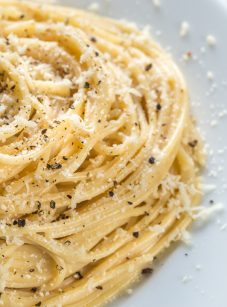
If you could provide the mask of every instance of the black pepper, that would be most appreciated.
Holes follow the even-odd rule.
[[[143,274],[144,275],[153,273],[153,269],[151,268],[144,268],[143,270],[142,268],[141,274]]]
[[[137,231],[135,232],[133,232],[133,236],[136,238],[140,237],[139,236],[139,232]]]
[[[47,169],[49,170],[53,169],[51,170],[60,169],[62,168],[62,165],[59,163],[55,163],[53,164],[47,164]]]
[[[149,64],[145,66],[145,70],[146,72],[150,71],[150,70],[152,67],[153,66],[151,62],[150,64]]]
[[[188,145],[193,148],[197,146],[198,142],[198,140],[194,140],[190,142],[189,141]]]
[[[32,290],[31,291],[34,293],[38,290],[36,289],[38,288],[34,287],[30,289]]]
[[[55,201],[51,200],[50,203],[50,207],[53,209],[55,209],[56,205]]]
[[[112,197],[114,196],[114,192],[113,191],[109,191],[109,196]]]
[[[156,106],[156,110],[159,111],[163,108],[162,107],[160,103],[159,102]]]
[[[26,220],[24,219],[18,219],[17,222],[18,227],[24,227],[26,223]]]
[[[155,160],[156,161],[154,157],[153,156],[149,158],[148,162],[151,164],[155,164]]]
[[[90,87],[90,83],[89,82],[85,82],[84,87],[85,89],[89,89]]]
[[[103,287],[99,285],[100,286],[96,286],[96,289],[101,290],[103,290]]]
[[[92,37],[90,38],[91,42],[96,43],[97,41],[98,40],[94,37]]]

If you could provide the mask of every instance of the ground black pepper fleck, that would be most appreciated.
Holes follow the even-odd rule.
[[[17,222],[18,227],[24,227],[26,224],[26,220],[24,219],[18,219]],[[14,222],[15,222],[15,221],[14,220]]]
[[[197,146],[198,142],[198,140],[194,140],[190,142],[189,141],[188,145],[193,148]]]
[[[159,111],[162,109],[161,103],[160,105],[159,102],[156,106],[156,110]]]
[[[113,191],[109,191],[109,196],[112,197],[114,196],[114,192]]]
[[[38,290],[36,289],[38,288],[34,287],[30,289],[32,290],[31,291],[34,293]]]
[[[149,158],[148,162],[151,164],[155,164],[155,158],[153,156]]]
[[[139,232],[137,231],[135,232],[133,232],[133,236],[136,238],[140,237],[139,236]]]
[[[59,163],[55,163],[53,164],[47,164],[47,169],[49,170],[53,169],[51,170],[60,169],[62,168],[62,165]]]
[[[98,42],[96,41],[98,40],[94,37],[91,37],[90,40],[94,43]]]
[[[143,274],[144,275],[153,273],[153,269],[151,268],[144,268],[143,270],[142,268],[141,274]]]
[[[145,66],[145,70],[146,72],[150,71],[150,70],[152,67],[153,66],[151,62],[150,64],[149,64]]]
[[[50,203],[50,207],[53,209],[55,209],[56,205],[55,201],[51,200]]]
[[[85,89],[89,89],[90,87],[90,83],[89,82],[85,82],[84,87]]]
[[[103,290],[103,287],[99,285],[99,286],[96,287],[96,289],[101,290]]]

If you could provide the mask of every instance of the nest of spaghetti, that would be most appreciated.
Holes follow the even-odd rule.
[[[179,240],[193,219],[201,196],[199,171],[204,162],[203,145],[189,111],[189,101],[185,81],[170,56],[159,47],[145,31],[138,30],[135,25],[120,22],[73,9],[40,5],[24,2],[0,0],[1,19],[0,56],[0,281],[1,303],[6,306],[99,306],[111,300],[143,275],[152,272],[153,260],[174,241]]]

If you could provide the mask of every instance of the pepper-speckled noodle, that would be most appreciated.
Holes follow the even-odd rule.
[[[169,55],[156,44],[145,31],[140,31],[133,25],[93,15],[84,11],[8,0],[0,1],[0,222],[0,289],[2,306],[100,306],[111,300],[143,275],[152,272],[153,259],[174,241],[181,239],[192,219],[201,195],[199,184],[199,169],[203,162],[203,147],[189,111],[187,90],[183,77]]]

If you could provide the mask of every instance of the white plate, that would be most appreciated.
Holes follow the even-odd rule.
[[[225,203],[227,199],[227,161],[226,157],[227,149],[227,114],[222,114],[223,110],[227,110],[227,0],[161,0],[162,4],[160,9],[154,7],[152,0],[101,0],[96,2],[100,4],[100,12],[111,17],[128,19],[136,22],[141,25],[152,25],[152,35],[165,47],[171,46],[171,52],[186,76],[190,90],[194,110],[199,124],[207,142],[213,151],[213,156],[209,157],[208,170],[205,174],[205,179],[207,183],[216,185],[216,190],[204,198],[204,205],[210,206],[209,200]],[[153,275],[135,287],[132,295],[126,295],[114,302],[111,306],[134,307],[226,307],[227,303],[227,230],[222,230],[227,222],[227,214],[223,211],[212,218],[210,222],[202,226],[194,225],[192,230],[193,246],[187,247],[183,243],[176,246],[161,260]],[[58,0],[61,4],[84,8],[94,1],[84,0]],[[183,39],[179,37],[180,24],[184,20],[188,21],[191,28],[190,35]],[[218,45],[214,48],[208,47],[205,39],[208,34],[215,35]],[[190,50],[199,60],[191,60],[186,63],[182,61],[182,54]],[[207,80],[207,71],[214,72],[214,82]],[[206,53],[201,53],[201,47],[205,47]],[[182,282],[183,277],[188,280],[187,284]],[[197,269],[201,266],[201,270]]]

